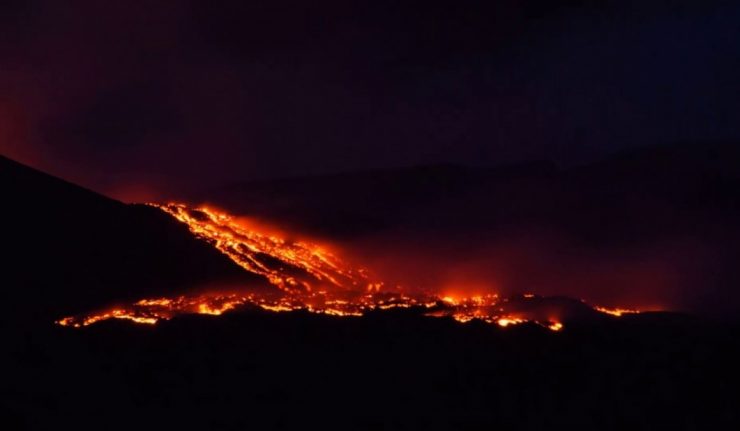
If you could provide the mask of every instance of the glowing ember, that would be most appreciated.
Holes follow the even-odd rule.
[[[636,310],[617,308],[613,309],[599,306],[595,306],[594,309],[600,312],[618,317],[620,317],[625,314],[636,314],[640,312]]]
[[[426,316],[449,317],[463,323],[477,320],[504,327],[530,322],[555,331],[563,330],[563,323],[549,318],[544,320],[531,319],[519,312],[507,313],[508,300],[494,294],[465,297],[440,296],[426,293],[406,293],[400,287],[388,288],[381,282],[369,280],[366,270],[352,268],[323,247],[303,241],[289,241],[277,235],[262,232],[241,223],[228,214],[204,207],[192,209],[182,204],[153,205],[186,224],[193,234],[209,243],[247,271],[263,276],[270,283],[278,288],[277,292],[257,293],[207,293],[164,298],[142,299],[128,306],[60,319],[56,323],[62,326],[81,327],[111,319],[123,319],[144,324],[152,324],[184,314],[220,315],[231,310],[248,307],[258,308],[270,312],[286,312],[298,310],[335,316],[361,316],[369,312],[397,308],[417,309]],[[626,313],[638,313],[632,310],[595,307],[597,311],[618,317]],[[536,295],[525,294],[521,301],[537,301]]]
[[[499,318],[496,322],[499,326],[504,327],[517,324],[524,323],[526,320],[520,318],[512,317],[506,317],[502,318]]]
[[[558,331],[562,329],[563,328],[563,324],[559,322],[554,322],[549,325],[548,324],[548,328],[554,331]]]

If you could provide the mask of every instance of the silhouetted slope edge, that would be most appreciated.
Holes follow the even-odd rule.
[[[0,196],[3,202],[0,222],[4,228],[1,241],[4,257],[2,276],[3,297],[10,306],[4,316],[9,319],[52,319],[71,312],[88,311],[91,307],[106,305],[112,301],[124,301],[198,286],[203,283],[221,283],[238,282],[243,285],[261,283],[261,279],[251,276],[210,246],[194,238],[186,227],[157,209],[141,205],[127,205],[27,167],[0,156]]]
[[[579,227],[589,228],[588,219],[610,215],[621,216],[620,211],[649,211],[685,213],[689,210],[706,213],[730,222],[740,215],[740,142],[698,142],[637,148],[617,153],[600,161],[567,168],[559,168],[552,162],[531,162],[493,167],[469,167],[457,165],[437,165],[243,182],[204,191],[193,197],[197,201],[213,202],[241,214],[248,214],[318,232],[348,236],[366,235],[389,229],[481,229],[494,231],[501,227],[530,223],[568,229],[570,234],[581,235]],[[618,229],[635,228],[636,220],[624,218]]]

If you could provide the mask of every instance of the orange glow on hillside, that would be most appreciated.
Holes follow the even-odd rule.
[[[219,293],[213,292],[167,297],[142,299],[130,305],[61,319],[55,322],[61,326],[82,327],[110,319],[122,319],[143,324],[153,324],[185,314],[200,314],[217,316],[229,311],[251,307],[271,312],[287,312],[299,310],[340,317],[361,316],[369,312],[401,308],[414,309],[427,316],[452,318],[459,322],[483,321],[503,328],[528,322],[556,331],[563,330],[563,324],[559,319],[535,317],[519,311],[508,311],[509,302],[495,294],[464,296],[404,291],[401,287],[388,287],[382,282],[370,279],[368,271],[351,267],[324,247],[306,241],[290,241],[277,234],[263,231],[239,221],[227,213],[204,207],[192,209],[182,204],[173,203],[165,205],[151,204],[187,225],[195,236],[209,243],[245,270],[263,277],[265,281],[276,288],[260,293]],[[627,313],[638,313],[634,310],[593,307],[595,311],[617,317]],[[538,301],[538,296],[528,293],[518,299],[519,304]]]
[[[596,306],[593,308],[603,313],[618,317],[620,317],[625,314],[634,314],[639,313],[639,311],[630,309],[616,308],[611,308]]]

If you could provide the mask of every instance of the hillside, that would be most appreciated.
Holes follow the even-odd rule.
[[[157,209],[142,205],[127,205],[0,157],[0,193],[4,207],[0,214],[0,224],[4,227],[1,242],[5,259],[2,269],[3,296],[10,305],[2,317],[10,321],[21,319],[39,322],[50,322],[66,313],[79,312],[115,301],[129,300],[179,289],[196,288],[203,283],[237,283],[246,284],[263,283],[262,279],[247,273],[211,247],[193,237],[186,227]]]

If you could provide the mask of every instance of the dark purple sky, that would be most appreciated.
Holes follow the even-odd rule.
[[[142,198],[154,191],[181,191],[231,180],[443,162],[491,164],[521,160],[550,158],[566,163],[591,159],[624,147],[692,139],[735,139],[740,137],[740,5],[737,1],[651,0],[533,0],[400,2],[396,1],[96,1],[11,0],[0,3],[0,153],[109,194],[129,199]]]

